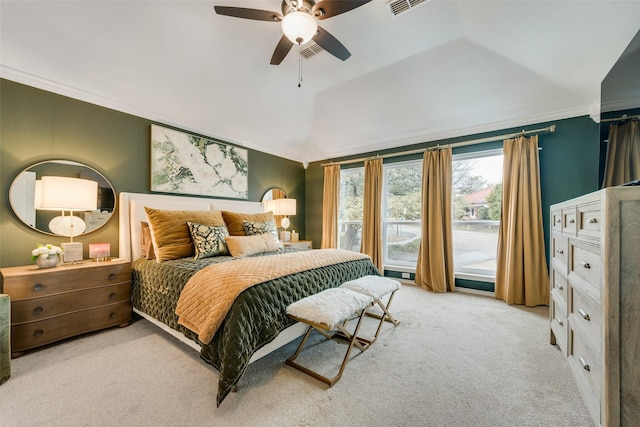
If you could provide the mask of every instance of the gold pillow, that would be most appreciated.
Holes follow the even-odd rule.
[[[258,234],[260,235],[244,236],[226,236],[226,243],[230,253],[234,257],[243,257],[263,253],[278,252],[278,244],[271,234]]]
[[[188,226],[186,222],[193,222],[209,226],[223,226],[225,224],[220,211],[196,211],[174,210],[162,210],[145,207],[150,226],[155,255],[158,262],[175,259],[193,256],[195,252],[194,246]]]
[[[231,236],[245,236],[246,234],[243,225],[243,220],[257,222],[265,222],[269,220],[274,220],[273,212],[258,213],[254,214],[244,213],[239,213],[226,211],[222,211],[222,215],[226,224],[228,231]]]

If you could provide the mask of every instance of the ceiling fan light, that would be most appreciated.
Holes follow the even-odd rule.
[[[304,44],[310,41],[317,31],[318,26],[316,20],[310,15],[304,12],[296,11],[288,14],[282,19],[281,26],[283,32],[290,41],[296,44]]]

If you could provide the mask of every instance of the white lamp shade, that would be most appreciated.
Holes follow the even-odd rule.
[[[276,209],[276,201],[274,200],[264,200],[263,205],[264,210],[265,212],[269,212],[270,211],[275,213]]]
[[[40,191],[41,195],[40,208],[45,209],[68,210],[75,210],[88,211],[97,209],[97,199],[98,185],[96,181],[75,178],[51,176],[44,176],[41,178]]]
[[[312,37],[316,34],[318,25],[315,19],[310,14],[299,11],[288,13],[281,21],[281,28],[286,37],[292,42],[296,44],[304,44],[310,41]]]
[[[276,199],[276,209],[274,213],[276,215],[296,215],[296,199],[286,198]]]

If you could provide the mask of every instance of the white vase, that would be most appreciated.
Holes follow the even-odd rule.
[[[56,267],[59,261],[59,259],[58,255],[49,255],[49,256],[45,258],[40,256],[36,259],[36,263],[39,269],[40,268],[49,268]]]

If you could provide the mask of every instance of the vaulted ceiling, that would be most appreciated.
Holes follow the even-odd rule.
[[[149,1],[0,1],[0,76],[8,79],[298,161],[311,161],[588,114],[598,117],[600,83],[640,28],[640,1],[425,1],[396,16],[390,12],[389,1],[375,0],[345,14],[320,21],[320,25],[347,46],[352,56],[344,62],[323,51],[302,61],[302,86],[298,87],[299,58],[296,46],[278,67],[268,63],[282,33],[278,23],[233,18],[215,14],[214,4],[281,11],[281,0]]]

